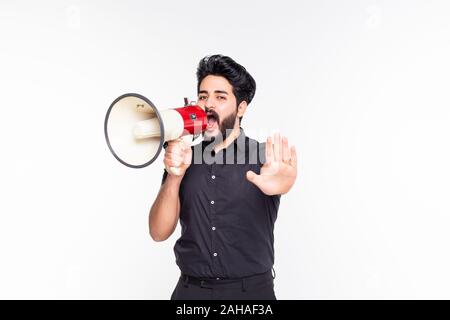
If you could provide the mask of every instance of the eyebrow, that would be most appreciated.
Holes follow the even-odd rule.
[[[218,93],[227,94],[228,96],[228,92],[221,90],[215,90],[214,93]],[[202,91],[199,91],[199,94],[203,93],[204,94],[208,94],[208,91],[204,90],[200,90]]]

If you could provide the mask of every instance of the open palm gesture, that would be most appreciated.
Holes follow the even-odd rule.
[[[266,149],[265,151],[266,161],[261,168],[259,175],[249,170],[246,175],[248,180],[256,185],[261,191],[267,195],[274,195],[287,193],[293,185],[296,179],[297,173],[297,158],[294,145],[289,148],[288,144],[288,140],[286,137],[282,137],[277,133],[273,139],[269,136],[266,142]]]

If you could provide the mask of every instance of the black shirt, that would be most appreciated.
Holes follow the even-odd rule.
[[[176,262],[182,273],[199,278],[238,278],[266,272],[272,269],[274,262],[274,226],[280,201],[280,195],[267,196],[260,189],[246,179],[246,171],[251,170],[258,174],[265,159],[265,143],[260,143],[246,136],[241,127],[239,137],[226,148],[214,153],[211,142],[205,141],[191,147],[193,152],[192,163],[186,171],[179,189],[181,235],[174,247]],[[163,182],[168,174],[164,171]]]

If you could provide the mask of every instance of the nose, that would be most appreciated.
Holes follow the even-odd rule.
[[[212,110],[216,112],[214,106],[209,107],[207,106],[206,105],[204,109],[206,113],[207,111],[207,113]]]
[[[205,110],[207,111],[211,109],[215,110],[213,109],[215,109],[214,103],[213,105],[212,99],[208,98],[204,101]]]

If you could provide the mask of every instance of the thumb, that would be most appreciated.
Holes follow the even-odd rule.
[[[190,147],[186,147],[189,148],[184,151],[183,162],[186,165],[191,164],[192,158],[192,153]]]
[[[248,172],[247,170],[246,176],[247,180],[248,180],[253,183],[256,184],[258,183],[260,176],[258,175],[254,172],[250,170]]]

